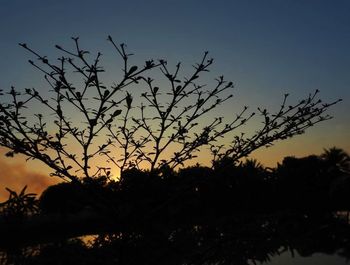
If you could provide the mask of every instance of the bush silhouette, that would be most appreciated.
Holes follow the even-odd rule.
[[[82,187],[83,186],[73,183],[68,183],[60,183],[49,187],[44,191],[40,197],[39,202],[39,206],[42,213],[47,214],[54,214],[52,213],[61,214],[67,214],[76,213],[83,210],[88,204],[88,196]]]

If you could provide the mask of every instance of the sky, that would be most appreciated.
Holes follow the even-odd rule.
[[[213,78],[222,74],[235,84],[234,98],[217,113],[226,117],[233,116],[242,106],[248,105],[253,112],[258,106],[274,109],[280,105],[284,93],[289,93],[293,103],[317,89],[321,90],[320,97],[326,101],[332,101],[342,98],[343,102],[330,109],[329,114],[335,117],[331,120],[321,123],[307,131],[304,135],[282,142],[278,142],[273,147],[255,152],[252,156],[268,166],[273,166],[284,157],[289,155],[300,156],[322,153],[323,149],[336,146],[350,152],[350,104],[350,76],[348,72],[350,68],[350,2],[345,0],[324,1],[318,0],[214,1],[174,0],[124,1],[93,0],[75,1],[47,1],[2,0],[0,11],[0,89],[7,89],[12,85],[19,89],[27,87],[36,87],[43,92],[46,88],[41,74],[28,64],[28,60],[33,58],[24,50],[18,46],[18,42],[24,42],[52,59],[58,56],[54,44],[72,46],[71,36],[79,36],[81,43],[85,48],[94,52],[100,51],[104,54],[103,61],[105,68],[111,70],[106,77],[108,82],[113,82],[113,78],[117,78],[121,67],[120,62],[113,55],[110,43],[105,40],[109,34],[119,43],[127,43],[128,49],[135,53],[134,58],[165,58],[174,65],[179,61],[188,66],[199,60],[207,49],[215,60],[209,76]],[[26,163],[24,157],[10,158],[0,156],[0,201],[7,193],[3,192],[5,185],[17,189],[26,184],[35,192],[39,192],[47,185],[55,181],[44,177],[50,172],[47,168],[35,162]],[[22,168],[22,178],[9,168]],[[253,122],[251,128],[262,126],[257,122]],[[203,158],[203,163],[209,159]]]

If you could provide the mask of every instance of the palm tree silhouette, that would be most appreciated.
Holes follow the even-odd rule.
[[[243,163],[242,164],[243,168],[248,169],[246,170],[256,171],[260,171],[260,172],[264,170],[264,166],[259,162],[255,159],[250,159],[252,158],[248,159]]]
[[[337,147],[333,147],[328,149],[324,149],[324,153],[322,155],[321,153],[321,158],[328,163],[328,165],[334,169],[338,169],[344,172],[350,172],[350,158],[349,154],[342,149]]]

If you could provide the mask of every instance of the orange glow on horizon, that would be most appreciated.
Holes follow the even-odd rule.
[[[256,159],[262,164],[267,167],[276,167],[278,162],[282,162],[283,158],[287,156],[303,157],[314,154],[319,155],[322,153],[324,148],[329,148],[335,146],[341,148],[350,154],[350,143],[346,140],[348,139],[344,133],[344,128],[338,132],[338,137],[334,138],[328,137],[329,132],[332,128],[327,127],[327,130],[312,131],[302,136],[298,136],[288,140],[278,142],[273,146],[269,148],[262,148],[254,152],[250,157]],[[8,199],[8,193],[5,189],[5,187],[18,191],[28,184],[28,191],[40,194],[48,186],[63,181],[56,177],[49,177],[50,169],[39,161],[32,161],[26,162],[24,155],[18,155],[13,158],[8,158],[4,156],[6,152],[5,148],[0,148],[0,202]],[[211,166],[211,158],[208,151],[204,148],[202,152],[198,152],[198,158],[185,164],[185,166],[193,165],[197,163],[203,166]],[[118,180],[120,176],[120,169],[114,165],[107,163],[103,163],[99,158],[96,163],[100,166],[103,165],[110,167],[111,175],[111,179]],[[141,168],[147,169],[145,166]]]

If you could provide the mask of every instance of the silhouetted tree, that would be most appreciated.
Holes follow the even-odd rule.
[[[325,160],[329,166],[333,167],[334,169],[336,168],[343,171],[348,172],[350,173],[350,156],[343,149],[335,147],[333,147],[328,149],[324,149],[324,153],[322,155],[321,153],[321,158]]]
[[[63,214],[76,213],[84,209],[88,204],[88,194],[84,190],[81,185],[74,183],[70,183],[64,182],[49,187],[44,191],[40,197],[39,204],[40,210],[45,214],[53,214],[51,213],[59,214]]]
[[[234,84],[225,80],[223,76],[216,77],[213,87],[202,85],[200,79],[201,75],[208,71],[213,62],[206,51],[199,62],[193,66],[193,71],[184,77],[181,76],[181,63],[176,64],[173,71],[165,60],[148,60],[141,66],[132,65],[130,61],[131,55],[124,44],[117,45],[109,35],[108,40],[114,47],[122,62],[122,75],[119,81],[110,86],[102,82],[104,69],[100,66],[101,52],[91,59],[88,51],[81,48],[78,38],[73,38],[75,48],[72,50],[56,45],[57,49],[64,54],[56,62],[37,52],[24,43],[19,44],[38,60],[28,62],[42,72],[49,86],[48,92],[40,92],[34,88],[27,88],[23,91],[12,87],[8,92],[0,91],[3,100],[0,104],[0,145],[10,149],[6,156],[12,156],[20,152],[30,159],[40,160],[53,169],[53,175],[74,180],[84,177],[89,178],[104,174],[108,177],[111,175],[110,167],[97,162],[101,166],[94,166],[92,161],[104,157],[108,162],[124,171],[127,167],[148,167],[151,172],[165,166],[172,169],[196,157],[202,147],[210,147],[214,160],[229,157],[236,161],[263,146],[267,147],[277,140],[284,139],[303,133],[305,129],[317,123],[332,118],[325,114],[329,107],[339,102],[323,103],[317,97],[318,91],[309,95],[304,99],[292,105],[287,104],[288,93],[284,95],[281,106],[277,112],[273,113],[259,107],[257,113],[261,116],[263,125],[251,137],[238,133],[234,136],[230,136],[230,132],[236,132],[255,116],[254,112],[248,114],[248,107],[244,107],[241,112],[226,119],[218,117],[201,124],[200,119],[232,97],[229,93]],[[134,107],[135,94],[131,90],[136,84],[147,87],[141,94],[141,103]],[[169,83],[167,88],[149,76],[149,71],[159,69],[162,77]],[[230,144],[223,147],[220,142],[222,137],[231,137]],[[33,112],[32,105],[40,104],[40,113]],[[77,81],[77,77],[81,77],[81,82]],[[169,155],[169,149],[175,151]]]
[[[282,205],[279,207],[284,207],[288,208],[290,207],[298,209],[319,210],[325,210],[329,209],[329,189],[331,184],[332,178],[328,171],[328,167],[320,157],[315,155],[311,155],[303,158],[288,157],[284,158],[282,164],[279,164],[275,172],[278,178],[278,197],[283,198],[281,199]]]
[[[342,148],[333,147],[328,149],[324,149],[324,153],[320,156],[323,160],[327,166],[327,171],[328,175],[333,179],[330,186],[329,195],[333,205],[339,210],[350,210],[350,157]]]

